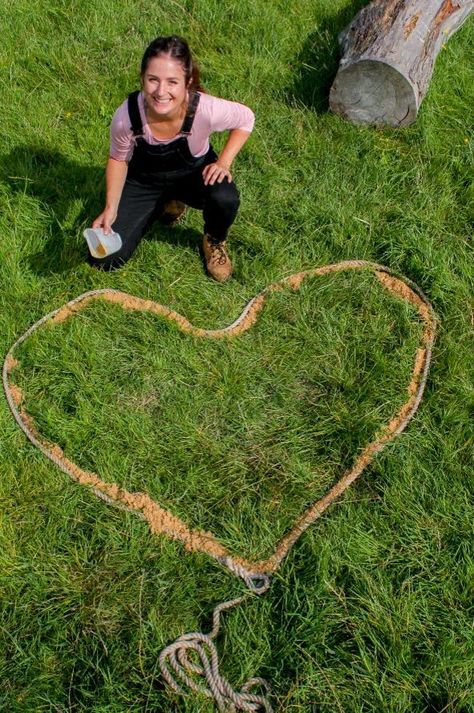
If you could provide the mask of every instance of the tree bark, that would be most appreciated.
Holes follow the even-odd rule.
[[[467,18],[474,8],[474,0],[375,0],[362,9],[347,28],[338,36],[343,56],[334,82],[331,89],[329,103],[331,109],[354,123],[378,125],[407,126],[415,120],[420,105],[427,91],[437,55],[448,40]]]

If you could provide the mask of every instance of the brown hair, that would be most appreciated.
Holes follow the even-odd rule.
[[[192,91],[203,91],[200,82],[200,73],[198,65],[194,61],[190,49],[186,41],[182,38],[178,36],[168,36],[166,37],[158,37],[153,40],[146,49],[141,62],[141,77],[146,71],[150,60],[161,55],[168,55],[182,64],[185,75],[185,81]]]

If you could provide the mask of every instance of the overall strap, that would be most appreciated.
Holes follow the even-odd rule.
[[[128,99],[128,111],[131,123],[131,128],[133,133],[135,137],[143,136],[143,127],[138,104],[138,97],[141,91],[136,91],[129,94]]]
[[[190,99],[186,115],[181,128],[180,133],[188,135],[191,133],[192,127],[194,121],[195,115],[199,102],[200,98],[200,94],[196,92],[196,93],[190,95]]]

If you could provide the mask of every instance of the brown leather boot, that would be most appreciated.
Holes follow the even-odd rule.
[[[185,204],[179,201],[175,200],[169,200],[165,205],[162,213],[159,217],[159,222],[163,225],[170,227],[174,226],[180,219],[183,215],[186,208]]]
[[[202,247],[207,271],[214,279],[220,282],[226,281],[232,275],[232,265],[225,248],[225,241],[218,241],[208,234],[204,234]]]

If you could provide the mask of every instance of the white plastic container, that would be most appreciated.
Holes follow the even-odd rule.
[[[122,243],[121,236],[117,233],[112,231],[108,234],[104,233],[102,228],[89,228],[84,230],[83,234],[87,242],[91,255],[96,258],[101,259],[120,250]]]

